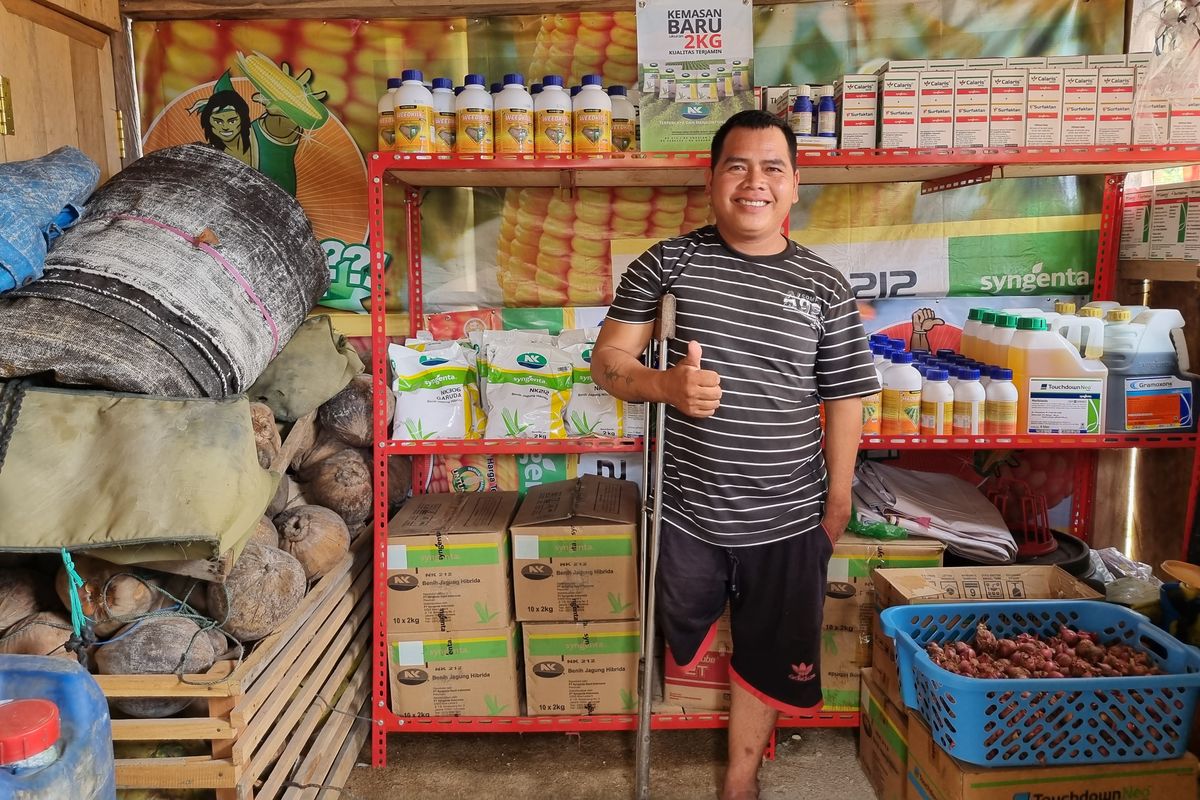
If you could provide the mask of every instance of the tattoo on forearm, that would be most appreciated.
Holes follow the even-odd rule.
[[[626,385],[632,385],[634,381],[631,376],[623,375],[620,372],[616,367],[607,367],[605,370],[605,377],[606,381],[613,382],[615,383],[616,379],[620,378],[624,379]]]

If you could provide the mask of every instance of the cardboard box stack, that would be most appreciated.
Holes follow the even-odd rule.
[[[520,714],[520,678],[517,661],[519,645],[511,610],[507,527],[519,500],[515,492],[419,495],[409,500],[389,523],[387,558],[387,631],[392,710],[399,716],[463,715],[472,717]]]
[[[636,483],[597,476],[585,476],[577,480],[544,484],[529,491],[511,524],[515,609],[523,630],[527,705],[530,715],[628,713],[636,710],[640,631],[638,599],[637,538],[641,496]]]
[[[1148,227],[1148,259],[1153,260],[1177,260],[1193,262],[1200,262],[1200,182],[1154,186],[1150,205]]]

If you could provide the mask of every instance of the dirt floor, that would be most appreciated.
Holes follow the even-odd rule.
[[[377,771],[363,765],[355,769],[343,798],[427,800],[625,800],[633,795],[633,733],[594,733],[577,736],[558,734],[430,735],[390,736],[388,767]],[[871,800],[875,796],[856,760],[857,730],[812,730],[782,733],[774,762],[766,762],[761,774],[763,800]],[[657,800],[708,800],[716,798],[724,759],[725,731],[656,731],[653,743],[653,797]]]

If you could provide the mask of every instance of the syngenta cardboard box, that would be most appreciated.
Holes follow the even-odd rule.
[[[523,625],[525,677],[528,714],[533,715],[576,714],[631,714],[637,712],[637,691],[640,648],[640,623],[635,620],[620,622],[532,623]]]
[[[920,73],[916,71],[890,71],[882,76],[880,88],[880,146],[886,148],[917,147],[918,116],[918,94]]]
[[[1061,143],[1065,145],[1094,145],[1096,141],[1098,102],[1098,70],[1094,68],[1065,69],[1063,81],[1063,101]]]
[[[1190,754],[1182,758],[1161,761],[1103,765],[1089,764],[1047,767],[981,767],[958,762],[944,752],[932,739],[930,732],[916,713],[910,713],[908,727],[908,785],[906,797],[912,800],[1097,800],[1178,800],[1196,797],[1197,758]]]
[[[1122,212],[1122,224],[1119,251],[1119,258],[1129,260],[1150,258],[1150,225],[1154,194],[1154,186],[1144,187],[1130,187],[1125,190]]]
[[[991,73],[985,69],[968,69],[955,71],[954,118],[953,143],[955,147],[964,147],[987,146],[989,142],[989,128]]]
[[[510,562],[507,528],[518,503],[517,492],[419,494],[408,500],[390,522],[387,552],[387,629],[389,634],[507,628],[512,621],[509,574]]]
[[[576,480],[547,483],[529,490],[511,525],[514,593],[518,621],[582,621],[638,619],[637,539],[640,498],[638,486],[631,482],[589,475]]]
[[[1056,146],[1061,144],[1063,100],[1063,71],[1059,69],[1030,69],[1028,77],[1026,138],[1026,146]]]
[[[1028,72],[1023,69],[1001,69],[990,72],[991,90],[988,144],[992,146],[1024,146],[1025,140]]]
[[[907,739],[908,715],[903,706],[890,701],[874,682],[874,669],[863,669],[860,703],[859,759],[863,770],[875,790],[877,798],[904,799],[908,768]]]
[[[519,646],[515,625],[511,624],[501,630],[462,631],[451,634],[431,633],[389,636],[388,651],[392,711],[400,716],[520,716],[520,677],[517,658]]]
[[[949,147],[953,145],[954,111],[954,71],[920,71],[918,103],[918,147]]]

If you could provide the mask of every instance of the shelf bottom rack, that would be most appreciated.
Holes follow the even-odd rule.
[[[426,717],[398,717],[389,711],[376,714],[387,733],[566,733],[632,731],[637,729],[638,719],[636,714],[574,716]],[[653,713],[651,727],[655,730],[716,729],[727,728],[729,715],[725,712],[701,713]],[[859,724],[859,712],[823,712],[809,717],[779,716],[776,728],[856,728]]]

